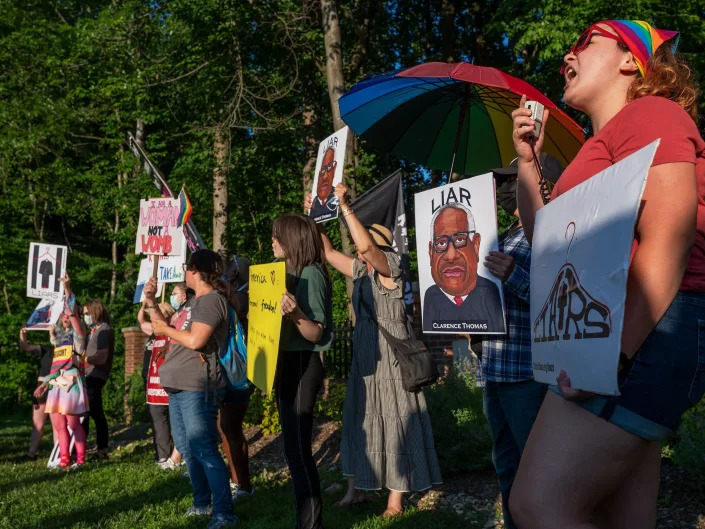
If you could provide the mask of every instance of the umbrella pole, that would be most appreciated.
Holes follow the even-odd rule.
[[[467,87],[465,89],[465,96],[462,103],[458,126],[451,165],[447,183],[450,183],[452,178],[455,161],[460,139],[462,130],[462,127],[467,109],[467,104],[469,96],[469,91]]]

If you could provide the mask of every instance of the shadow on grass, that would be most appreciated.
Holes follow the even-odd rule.
[[[164,479],[160,480],[147,489],[139,490],[131,493],[127,492],[112,498],[106,498],[98,505],[92,504],[85,504],[78,508],[62,508],[60,513],[42,513],[42,517],[26,525],[27,529],[40,527],[44,529],[58,529],[67,527],[67,521],[79,522],[90,527],[99,526],[105,526],[105,522],[118,515],[123,515],[130,512],[135,513],[137,518],[141,518],[145,515],[139,512],[148,506],[153,508],[162,504],[183,498],[191,495],[191,487],[187,480],[176,479],[174,475],[173,479]]]

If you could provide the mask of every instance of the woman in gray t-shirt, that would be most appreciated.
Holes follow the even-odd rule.
[[[153,277],[145,287],[145,296],[155,334],[168,336],[171,345],[159,370],[160,381],[169,395],[169,413],[174,443],[186,463],[193,490],[193,505],[185,514],[189,516],[213,514],[209,529],[231,526],[236,522],[230,492],[228,471],[218,450],[217,414],[225,389],[225,380],[217,357],[219,350],[225,347],[228,338],[229,308],[227,301],[227,286],[221,279],[223,272],[222,260],[216,252],[200,249],[192,254],[185,268],[186,285],[195,291],[195,295],[171,318],[171,327],[164,319],[155,302],[156,281]]]

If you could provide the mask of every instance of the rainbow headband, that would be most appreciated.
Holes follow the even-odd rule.
[[[673,38],[672,51],[675,52],[679,41],[679,32],[675,31],[656,29],[646,22],[642,21],[628,20],[610,20],[599,22],[611,27],[622,38],[634,57],[640,72],[643,77],[648,69],[648,63],[658,48],[665,42]]]

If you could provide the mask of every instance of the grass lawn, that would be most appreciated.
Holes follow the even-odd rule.
[[[108,461],[90,463],[78,472],[55,472],[47,470],[45,456],[49,454],[51,435],[48,425],[40,451],[42,458],[34,462],[17,462],[26,451],[30,431],[29,422],[30,415],[29,411],[19,415],[4,416],[0,420],[0,528],[18,529],[55,528],[158,528],[162,529],[203,528],[207,525],[207,518],[184,518],[183,513],[191,504],[191,490],[189,481],[181,476],[181,472],[161,471],[153,462],[151,448],[146,441],[134,443],[131,448],[113,451]],[[480,515],[461,516],[450,511],[408,509],[402,516],[384,521],[375,516],[384,510],[385,501],[382,494],[366,505],[350,510],[335,509],[332,505],[339,495],[324,494],[324,523],[326,528],[345,529],[448,528],[481,529],[485,519]],[[287,478],[259,475],[254,478],[256,495],[240,499],[234,505],[242,529],[292,529],[295,525],[292,487]],[[322,489],[342,480],[339,472],[321,469]]]

